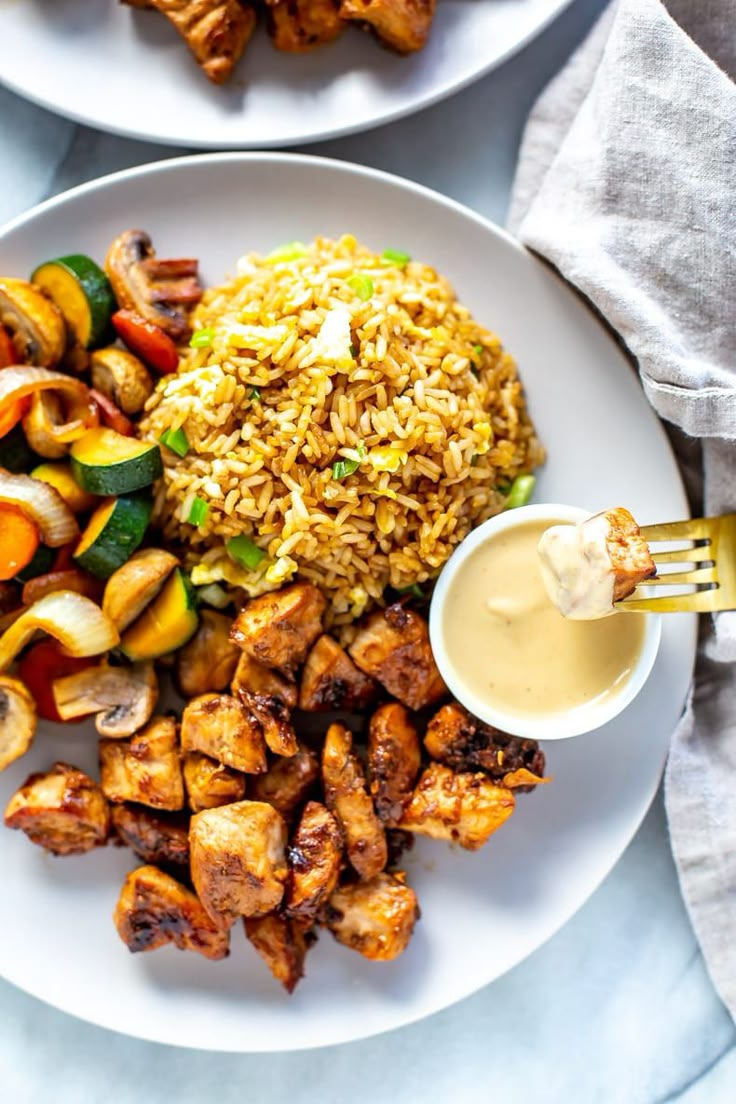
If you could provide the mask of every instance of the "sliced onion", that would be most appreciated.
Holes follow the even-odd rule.
[[[31,405],[29,412],[24,416],[22,424],[29,446],[41,456],[47,459],[58,459],[64,457],[69,450],[68,444],[56,440],[51,431],[51,427],[60,426],[64,421],[61,401],[58,395],[51,391],[35,393],[30,399]]]
[[[36,631],[42,631],[54,637],[71,656],[83,657],[101,654],[116,646],[119,641],[119,634],[110,620],[95,603],[80,594],[70,591],[58,591],[45,596],[24,612],[0,638],[0,672],[4,671],[31,639]]]
[[[10,474],[0,467],[0,501],[11,503],[19,508],[32,519],[39,529],[43,543],[52,548],[59,547],[72,541],[79,535],[79,526],[73,513],[58,491],[49,484],[23,474]]]
[[[96,427],[100,422],[97,408],[90,398],[88,387],[80,380],[59,372],[36,366],[14,366],[4,369],[0,374],[0,405],[45,391],[52,391],[63,397],[66,403],[65,422],[55,426],[50,416],[46,417],[45,429],[57,443],[66,443],[76,440],[85,433],[87,429]],[[40,418],[43,412],[37,412],[36,418]]]

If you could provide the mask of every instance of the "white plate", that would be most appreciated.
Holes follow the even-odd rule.
[[[529,955],[574,913],[605,877],[638,827],[657,787],[669,738],[683,705],[694,659],[695,619],[682,616],[665,619],[661,650],[652,677],[636,701],[605,730],[548,747],[553,784],[520,799],[517,813],[481,853],[471,854],[422,840],[408,858],[409,876],[419,895],[423,916],[405,956],[391,964],[372,964],[323,935],[307,959],[307,976],[289,999],[235,930],[231,959],[215,964],[171,948],[131,957],[119,941],[110,917],[124,873],[133,865],[129,852],[109,848],[78,858],[54,860],[17,833],[0,830],[3,908],[0,912],[0,973],[32,994],[85,1019],[129,1034],[173,1044],[236,1051],[265,1051],[312,1047],[360,1038],[414,1021],[475,991]],[[619,349],[579,299],[547,268],[497,228],[451,201],[406,181],[342,163],[288,155],[226,154],[164,162],[109,177],[56,198],[16,221],[0,235],[0,270],[23,277],[41,260],[77,250],[101,259],[111,238],[127,226],[143,226],[163,255],[199,255],[207,282],[218,281],[246,249],[268,250],[282,241],[350,231],[377,250],[390,245],[430,262],[447,275],[480,321],[499,332],[518,360],[536,423],[550,453],[538,487],[538,500],[578,503],[593,509],[625,503],[643,523],[687,516],[686,498],[664,434],[642,395],[637,379]],[[30,772],[60,757],[94,770],[97,749],[91,733],[71,727],[41,734],[31,754],[0,777],[1,804]]]
[[[281,146],[355,132],[407,114],[447,96],[499,64],[548,24],[572,0],[440,0],[428,47],[410,58],[400,58],[353,28],[337,42],[307,55],[287,55],[274,50],[264,29],[260,27],[227,86],[213,87],[198,69],[174,28],[160,14],[132,10],[115,0],[0,0],[0,82],[27,98],[75,120],[115,133],[188,147],[241,148]]]

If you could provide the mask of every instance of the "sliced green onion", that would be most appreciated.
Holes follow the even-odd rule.
[[[226,544],[227,553],[235,562],[249,570],[255,570],[265,557],[266,553],[253,542],[247,535],[242,534],[228,540]]]
[[[160,443],[172,451],[181,458],[185,457],[189,450],[189,444],[184,429],[180,427],[176,430],[168,429],[163,432],[159,438]]]
[[[403,595],[410,595],[421,600],[425,597],[424,593],[420,585],[416,583],[409,586],[401,588],[395,588],[397,593]]]
[[[470,467],[474,467],[478,464],[480,457],[478,453],[472,455],[470,462]]]
[[[200,528],[204,523],[209,513],[209,504],[199,497],[195,497],[190,509],[189,515],[187,519],[189,523]]]
[[[307,255],[307,248],[304,243],[297,241],[291,241],[276,248],[265,257],[265,261],[272,264],[295,260],[303,257]]]
[[[360,460],[343,459],[334,463],[332,469],[332,479],[339,480],[351,475],[357,470],[360,465]]]
[[[381,255],[383,260],[387,261],[400,267],[403,267],[410,262],[411,256],[407,253],[396,249],[388,248],[383,251]]]
[[[220,610],[225,608],[231,603],[231,599],[226,590],[217,583],[213,583],[200,587],[196,588],[198,599],[205,604]]]
[[[258,387],[252,387],[249,396],[251,400],[256,401],[261,401],[261,393]]]
[[[370,299],[374,291],[373,281],[367,276],[357,272],[346,281],[348,285],[362,302]]]
[[[352,343],[350,346],[350,353],[353,359],[357,359],[359,353],[359,349],[356,344]]]
[[[470,369],[471,372],[476,379],[480,379],[480,372],[479,368],[475,364],[471,362]]]
[[[483,345],[477,344],[473,346],[473,350],[476,356],[482,356],[484,351]]]
[[[357,446],[356,451],[360,459],[364,459],[367,455],[367,450],[365,445],[363,441],[360,441]]]
[[[533,493],[536,482],[534,475],[519,475],[514,480],[510,488],[506,504],[506,509],[511,509],[520,507],[526,505],[529,501]]]
[[[192,335],[189,343],[191,348],[206,348],[211,346],[214,335],[214,328],[205,328],[195,331]]]

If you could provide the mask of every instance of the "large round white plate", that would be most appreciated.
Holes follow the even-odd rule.
[[[547,25],[572,0],[440,0],[428,47],[414,56],[401,59],[352,27],[336,42],[307,55],[287,55],[274,50],[264,29],[260,27],[227,86],[213,87],[199,70],[173,27],[160,14],[133,10],[115,0],[0,0],[0,82],[31,100],[75,120],[115,133],[188,147],[243,148],[281,146],[359,131],[407,114],[439,100],[495,67]]]
[[[70,1013],[129,1034],[173,1044],[236,1051],[265,1051],[326,1045],[386,1031],[439,1010],[491,981],[536,949],[578,909],[615,863],[640,823],[658,785],[669,737],[682,708],[693,664],[696,623],[685,616],[666,619],[660,653],[653,675],[638,699],[606,730],[548,747],[553,784],[520,798],[516,814],[480,853],[471,854],[421,839],[406,863],[422,907],[422,919],[405,956],[390,964],[372,964],[323,935],[307,959],[307,976],[289,999],[235,929],[231,958],[216,965],[172,948],[131,957],[119,941],[110,917],[124,873],[134,864],[129,852],[110,847],[80,858],[53,859],[16,833],[0,829],[0,975]],[[431,263],[451,278],[460,297],[482,322],[499,333],[518,360],[536,423],[550,453],[536,497],[600,508],[625,502],[643,523],[687,516],[686,498],[666,439],[622,353],[581,301],[547,268],[501,231],[461,206],[406,181],[350,165],[298,156],[227,154],[172,161],[125,172],[69,192],[16,221],[0,235],[1,271],[23,277],[41,260],[77,250],[101,259],[111,238],[127,226],[149,230],[161,255],[199,255],[207,282],[218,281],[246,249],[267,250],[284,241],[351,232],[378,250],[390,245]],[[4,802],[28,774],[60,757],[95,770],[96,748],[92,733],[72,727],[41,733],[31,754],[0,777],[0,802]]]

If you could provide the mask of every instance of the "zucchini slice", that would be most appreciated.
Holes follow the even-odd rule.
[[[198,626],[198,617],[195,591],[188,578],[180,568],[176,568],[171,575],[158,595],[129,629],[123,633],[120,646],[123,653],[133,662],[156,659],[180,648],[193,636]]]
[[[0,440],[0,466],[14,474],[20,474],[28,471],[37,458],[35,453],[29,445],[25,434],[19,423]]]
[[[157,444],[124,436],[108,428],[97,428],[89,431],[76,441],[71,448],[71,459],[72,473],[79,486],[92,494],[105,496],[126,494],[150,485],[161,476],[163,470],[160,450]]]
[[[116,301],[108,278],[95,262],[85,255],[75,254],[48,261],[36,268],[31,277],[32,282],[46,293],[57,306],[78,342],[85,348],[93,348],[106,341],[110,332],[110,318],[116,307]]]
[[[39,576],[50,572],[55,558],[55,553],[52,549],[40,543],[32,559],[15,577],[19,581],[24,583]]]
[[[142,540],[149,522],[152,511],[152,500],[147,494],[135,494],[128,496],[109,499],[100,504],[93,514],[74,553],[74,559],[83,568],[98,578],[106,579],[129,559]]]
[[[80,513],[91,511],[97,503],[97,499],[80,487],[74,478],[69,464],[64,462],[45,462],[34,468],[31,472],[31,476],[48,484],[55,488],[74,513]]]

